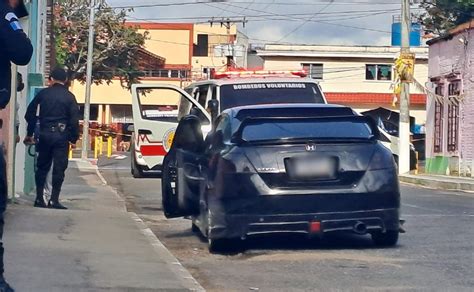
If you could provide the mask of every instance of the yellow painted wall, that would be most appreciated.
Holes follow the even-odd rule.
[[[91,104],[123,104],[127,105],[132,103],[131,91],[122,88],[118,80],[114,80],[110,85],[103,84],[98,86],[96,85],[92,86],[91,99]],[[71,89],[75,96],[78,103],[84,103],[85,97],[85,85],[75,82]],[[181,82],[177,81],[170,81],[142,81],[143,84],[171,84],[175,85],[179,87]]]
[[[224,44],[228,43],[229,39],[229,34],[235,36],[237,33],[237,28],[234,24],[228,31],[226,27],[221,27],[220,24],[214,24],[211,28],[210,24],[195,24],[194,27],[194,43],[197,43],[197,38],[198,34],[209,34],[209,44],[210,48],[208,57],[192,57],[192,65],[193,71],[198,72],[203,68],[210,67],[218,68],[220,67],[224,69],[227,62],[227,58],[218,56],[214,56],[214,52],[213,47],[217,45]]]
[[[190,30],[146,30],[148,33],[148,38],[145,43],[145,48],[149,51],[153,53],[162,57],[166,58],[166,64],[189,64],[189,50]],[[138,30],[143,33],[145,30]]]
[[[187,65],[190,61],[190,47],[189,43],[190,39],[190,30],[184,29],[139,29],[140,32],[148,32],[148,39],[145,44],[145,48],[151,52],[166,59],[166,65]],[[217,57],[213,56],[213,45],[223,43],[227,43],[228,39],[227,33],[227,29],[217,24],[211,27],[209,24],[195,24],[193,30],[193,38],[196,43],[198,34],[209,34],[210,53],[208,57],[192,57],[191,64],[194,72],[199,72],[204,67],[223,67],[226,63],[226,58]],[[118,80],[114,80],[111,84],[93,85],[91,96],[91,103],[107,105],[110,104],[123,105],[127,105],[131,104],[131,92],[122,88]],[[78,103],[84,103],[85,95],[85,85],[75,82],[71,89],[75,95]],[[178,86],[190,84],[173,80],[143,80],[142,83],[172,84]],[[238,32],[236,26],[232,26],[229,31],[234,35]],[[170,101],[174,101],[177,99],[170,97]]]

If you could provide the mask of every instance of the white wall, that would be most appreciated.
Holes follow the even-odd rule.
[[[388,81],[366,80],[365,69],[365,64],[393,64],[394,59],[345,59],[337,60],[325,58],[273,57],[265,57],[264,69],[269,70],[302,70],[302,63],[323,63],[323,79],[320,83],[325,92],[353,92],[376,93],[391,93],[394,91],[390,88],[393,81]],[[424,61],[417,61],[419,62],[415,67],[415,78],[424,85],[428,79],[428,64]],[[410,92],[414,93],[423,93],[413,88]]]

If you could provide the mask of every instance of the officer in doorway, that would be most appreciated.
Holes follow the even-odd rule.
[[[28,16],[28,13],[22,0],[0,0],[0,110],[5,108],[9,104],[11,93],[11,63],[18,65],[27,65],[32,57],[33,51],[32,44],[23,30],[19,22],[20,18]],[[0,149],[0,292],[13,290],[4,279],[4,271],[3,258],[4,250],[2,240],[4,223],[3,214],[7,205],[7,186],[6,167],[3,149]]]
[[[34,144],[35,142],[33,135],[37,121],[39,120],[39,143],[36,148],[38,153],[37,168],[35,177],[37,194],[34,206],[42,208],[68,209],[60,203],[59,198],[60,193],[68,163],[68,159],[69,143],[75,144],[79,137],[78,106],[74,95],[67,89],[66,85],[68,77],[67,73],[64,69],[55,68],[49,77],[53,85],[39,92],[28,107],[25,117],[28,124],[27,129],[27,136],[24,140],[24,144]],[[44,200],[44,188],[47,174],[53,164],[51,198],[47,205]]]

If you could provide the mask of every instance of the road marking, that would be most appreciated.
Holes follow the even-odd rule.
[[[474,217],[474,214],[457,214],[459,215],[453,214],[410,214],[406,215],[402,215],[401,217],[405,218],[406,217]]]
[[[116,167],[112,166],[100,167],[99,165],[99,169],[102,170],[130,170],[130,167]]]
[[[423,210],[431,211],[436,212],[443,213],[443,211],[435,209],[428,208],[424,207],[416,206],[418,205],[408,204],[402,204],[402,206],[411,207],[411,208],[415,208]]]

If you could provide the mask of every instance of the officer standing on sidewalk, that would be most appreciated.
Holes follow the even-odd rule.
[[[68,77],[67,73],[64,69],[56,68],[51,72],[50,79],[53,85],[39,92],[28,107],[25,117],[28,124],[27,131],[27,136],[24,140],[24,144],[34,144],[35,142],[33,135],[38,119],[40,126],[39,143],[36,148],[38,153],[37,168],[35,177],[37,194],[34,206],[42,208],[48,207],[55,209],[68,209],[59,202],[59,197],[65,174],[68,164],[68,159],[69,143],[75,144],[79,137],[78,106],[74,95],[67,89],[66,84]],[[47,175],[52,165],[53,165],[51,198],[46,206],[44,199],[44,187]]]
[[[0,109],[4,109],[10,101],[11,91],[11,62],[20,65],[27,65],[32,57],[33,49],[31,42],[23,31],[19,21],[20,18],[28,16],[28,13],[22,0],[0,0]],[[8,192],[7,187],[6,166],[3,149],[0,149],[0,292],[13,290],[4,279],[4,267],[3,258],[4,250],[2,241],[4,225],[4,220],[3,216],[6,208]]]

